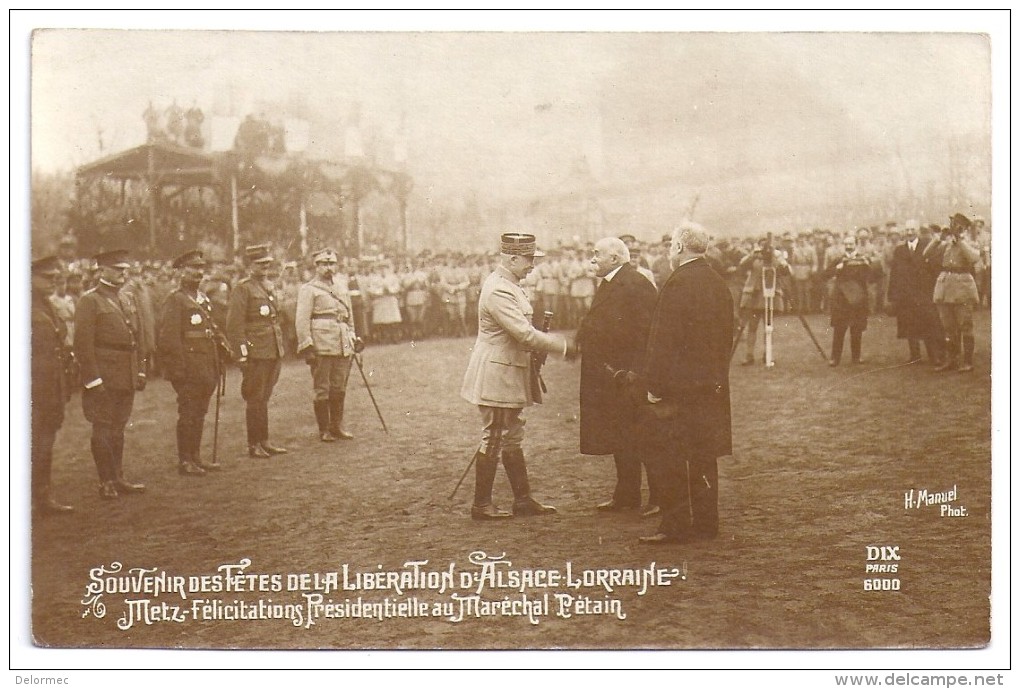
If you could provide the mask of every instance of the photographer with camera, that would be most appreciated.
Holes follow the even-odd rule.
[[[932,260],[941,267],[933,292],[933,301],[937,307],[946,337],[946,361],[935,370],[940,371],[957,370],[963,372],[973,371],[974,336],[973,331],[973,309],[979,302],[977,286],[974,275],[975,265],[980,261],[980,252],[969,241],[965,235],[971,228],[971,220],[958,212],[950,218],[950,226],[943,232],[940,241],[933,241],[926,252],[926,256],[934,255]],[[941,263],[936,259],[941,254]]]
[[[756,248],[741,259],[737,270],[747,272],[739,304],[740,316],[746,336],[746,353],[741,365],[751,365],[755,363],[754,351],[759,323],[765,318],[766,304],[766,291],[773,295],[773,312],[784,312],[783,291],[778,277],[790,274],[790,268],[783,252],[773,247],[771,234],[758,240]]]
[[[835,278],[830,311],[833,336],[830,366],[838,366],[841,358],[846,334],[849,328],[852,364],[861,364],[862,333],[866,328],[869,311],[868,284],[874,274],[870,259],[858,252],[857,239],[852,235],[847,235],[843,241],[844,251],[843,255],[833,261],[824,273],[825,278]]]

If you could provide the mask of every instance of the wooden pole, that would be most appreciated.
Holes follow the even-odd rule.
[[[238,215],[237,192],[237,183],[236,174],[231,172],[231,211],[232,233],[232,257],[238,254],[240,246],[239,224]]]

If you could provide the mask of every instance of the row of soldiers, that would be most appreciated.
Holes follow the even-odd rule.
[[[41,513],[64,513],[72,510],[51,496],[50,481],[53,447],[76,376],[80,380],[81,402],[85,418],[92,426],[90,449],[97,469],[100,496],[106,500],[145,491],[145,485],[128,480],[124,472],[124,431],[131,415],[135,394],[145,389],[148,378],[146,351],[140,346],[138,306],[123,293],[131,263],[124,249],[96,254],[97,283],[77,300],[70,350],[67,329],[50,299],[62,267],[56,257],[41,258],[32,263],[32,483],[34,508]],[[214,456],[206,462],[199,451],[212,395],[222,391],[224,365],[233,360],[241,369],[249,457],[263,458],[288,452],[270,441],[268,401],[279,378],[285,352],[278,302],[271,276],[275,263],[268,244],[247,247],[248,274],[232,289],[224,328],[215,321],[210,298],[201,290],[207,265],[201,251],[189,251],[172,262],[179,275],[179,285],[161,304],[155,347],[165,377],[170,381],[177,396],[176,440],[179,471],[184,476],[201,476],[221,468]],[[315,274],[299,291],[296,318],[298,349],[310,368],[313,385],[313,407],[321,442],[353,439],[342,425],[347,382],[353,357],[364,347],[355,330],[349,295],[335,281],[339,256],[329,248],[314,254]]]

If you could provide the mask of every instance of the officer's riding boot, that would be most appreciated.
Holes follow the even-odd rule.
[[[105,499],[113,499],[118,497],[118,493],[113,481],[112,461],[108,438],[108,434],[97,428],[93,432],[91,439],[91,450],[96,466],[100,484],[99,492],[101,497]]]
[[[178,468],[179,474],[186,476],[200,476],[205,474],[206,472],[196,464],[190,448],[188,429],[179,420],[177,428],[177,442],[179,463]]]
[[[510,513],[500,509],[492,504],[491,494],[494,480],[498,465],[498,458],[490,457],[479,449],[475,456],[475,491],[474,500],[471,510],[471,518],[477,520],[493,520],[506,519],[511,517]]]
[[[60,503],[52,497],[50,487],[47,483],[34,490],[33,499],[33,507],[39,514],[65,514],[73,511],[73,507]]]
[[[178,470],[179,474],[186,476],[202,476],[206,474],[206,470],[199,466],[189,454],[183,453],[179,453],[179,463]]]
[[[123,475],[123,449],[124,441],[123,434],[119,433],[113,443],[113,453],[114,483],[118,492],[122,494],[129,493],[140,493],[145,491],[145,485],[140,483],[132,483],[127,481]]]
[[[354,439],[353,435],[343,430],[342,426],[345,398],[345,392],[331,392],[328,401],[329,430],[332,435],[338,439],[349,440]]]
[[[969,372],[974,370],[973,362],[974,344],[974,340],[973,336],[964,335],[962,338],[963,351],[961,364],[958,369],[961,372]]]
[[[259,436],[259,417],[258,410],[254,404],[248,404],[245,411],[249,456],[255,458],[265,458],[271,456],[268,452],[262,448]]]
[[[540,515],[556,513],[556,508],[536,501],[531,495],[524,454],[521,448],[508,448],[503,450],[502,459],[515,499],[513,506],[513,514],[519,516]]]
[[[333,442],[338,439],[329,431],[330,419],[329,400],[314,400],[314,410],[318,428],[320,440],[323,442]]]
[[[201,444],[204,424],[204,420],[199,420],[197,425],[192,435],[191,444],[191,456],[195,465],[207,472],[220,471],[222,467],[220,463],[216,460],[208,462],[203,461],[201,457]]]
[[[934,369],[939,372],[956,370],[958,366],[959,350],[959,344],[958,339],[950,337],[946,339],[946,353],[944,361],[941,365]]]
[[[262,439],[260,445],[261,448],[270,455],[279,455],[286,454],[290,451],[282,447],[276,446],[269,442],[269,429],[268,408],[264,405],[259,408],[259,434]]]

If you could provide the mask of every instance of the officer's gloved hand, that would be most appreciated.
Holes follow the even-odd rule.
[[[304,360],[307,365],[312,366],[315,364],[317,358],[313,347],[309,347],[304,350]]]
[[[360,337],[355,337],[353,347],[355,353],[360,353],[364,350],[365,346],[364,340]]]

